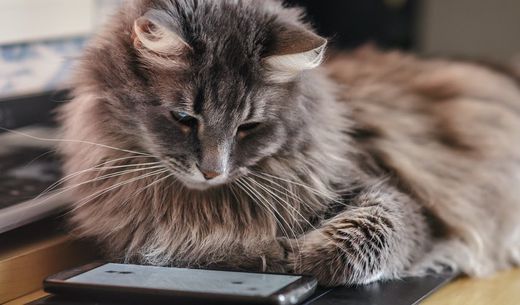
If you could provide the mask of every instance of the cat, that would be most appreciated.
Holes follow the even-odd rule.
[[[64,141],[59,147],[64,158],[67,186],[75,196],[71,219],[74,234],[97,239],[107,258],[118,261],[167,266],[298,273],[314,275],[322,285],[366,284],[375,281],[451,270],[479,276],[516,265],[520,260],[520,92],[517,76],[473,63],[443,59],[423,59],[395,51],[383,52],[367,47],[348,53],[327,53],[327,39],[318,35],[304,19],[304,10],[273,0],[129,0],[87,47],[77,67],[73,85],[73,99],[59,110]]]

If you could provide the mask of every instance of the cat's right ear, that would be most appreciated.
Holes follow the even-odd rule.
[[[267,55],[264,60],[269,70],[269,78],[275,82],[285,82],[290,81],[303,71],[313,69],[319,66],[322,62],[324,58],[327,44],[327,40],[309,30],[295,26],[284,26],[275,38],[274,42],[270,48]]]
[[[163,65],[166,64],[177,66],[180,62],[176,62],[184,53],[192,49],[178,33],[174,26],[170,16],[164,12],[152,9],[134,22],[132,35],[134,47],[149,61],[156,62]]]

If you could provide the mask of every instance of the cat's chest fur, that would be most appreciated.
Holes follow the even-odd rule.
[[[283,259],[283,250],[276,241],[280,232],[279,220],[272,216],[274,212],[253,202],[238,190],[231,191],[227,189],[205,195],[196,194],[167,184],[158,185],[156,189],[132,196],[131,204],[125,204],[116,194],[80,208],[75,213],[74,221],[80,224],[78,228],[83,235],[104,236],[104,241],[110,251],[109,255],[115,259],[124,261],[158,265],[170,265],[186,267],[209,266],[243,269],[272,270],[282,271],[279,267],[272,265]],[[81,226],[94,221],[95,225]],[[142,181],[143,186],[149,182]]]

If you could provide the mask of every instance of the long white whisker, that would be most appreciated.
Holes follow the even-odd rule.
[[[294,249],[293,245],[290,240],[292,238],[290,238],[288,233],[285,229],[283,224],[280,221],[273,211],[261,200],[254,194],[253,194],[251,189],[244,184],[244,182],[239,179],[237,181],[236,179],[237,186],[248,196],[254,201],[258,202],[260,205],[260,207],[264,208],[273,218],[278,227],[282,230],[282,234],[287,238],[292,251],[294,254]]]
[[[260,175],[259,175],[252,171],[248,172],[254,176],[265,181],[266,181],[279,187],[280,189],[275,188],[271,186],[271,189],[277,192],[286,196],[288,196],[294,200],[298,203],[303,205],[317,217],[321,216],[316,212],[314,208],[313,208],[291,189],[282,185],[282,184],[278,183]],[[286,191],[287,192],[282,192],[282,191]],[[289,192],[290,194],[286,193]]]
[[[296,209],[294,208],[280,197],[274,193],[257,181],[253,180],[255,179],[248,178],[248,181],[261,188],[268,194],[273,195],[276,197],[272,199],[275,199],[286,212],[290,215],[297,226],[299,227],[300,233],[304,233],[303,227],[301,225],[294,215],[286,206],[286,205],[292,207],[295,211]],[[299,243],[299,239],[296,234],[293,226],[289,226],[288,230],[291,230],[292,235],[293,235],[298,248],[298,253],[300,252],[301,248]]]
[[[93,167],[72,173],[66,176],[55,182],[48,187],[38,195],[35,199],[40,198],[68,180],[78,176],[85,173],[94,171],[98,171],[114,169],[130,167],[136,167],[146,165],[157,165],[161,162],[153,162],[151,163],[138,164],[128,165],[115,166],[103,167],[98,167],[103,164],[97,165]],[[117,162],[114,160],[112,161],[108,161],[104,163],[105,164],[113,162]],[[125,157],[120,159],[126,159]],[[134,156],[130,158],[135,158]]]
[[[170,174],[166,176],[157,180],[142,188],[138,190],[136,191],[138,192],[133,192],[122,204],[121,202],[121,206],[125,206],[130,200],[140,194],[154,185],[174,175],[172,174]],[[122,223],[118,225],[117,224],[115,225],[114,230],[116,230],[124,226],[124,224]],[[157,175],[161,175],[163,173],[161,173]]]
[[[154,157],[151,155],[146,153],[134,151],[131,150],[118,148],[103,144],[87,141],[68,139],[54,139],[38,137],[27,134],[22,132],[1,127],[0,126],[0,130],[2,130],[30,138],[36,140],[40,141],[55,142],[63,142],[74,143],[87,144],[96,146],[124,152],[140,155],[149,156]]]
[[[283,208],[290,214],[293,219],[293,220],[299,227],[302,234],[304,231],[301,225],[294,215],[293,212],[290,211],[284,206],[287,205],[292,207],[288,202],[279,196],[266,186],[261,183],[260,182],[253,179],[248,178],[248,181],[253,184],[262,189],[268,194],[272,196],[272,198],[276,200],[280,205]]]
[[[25,164],[23,168],[26,168],[32,164],[36,161],[48,155],[56,152],[56,150],[49,150],[45,152],[32,159],[32,160]]]
[[[321,235],[326,239],[331,241],[339,248],[345,253],[347,254],[349,253],[343,246],[339,244],[335,241],[326,235],[324,234],[303,216],[299,211],[295,210],[302,218],[313,230],[317,232]],[[261,173],[263,174],[270,177],[279,179],[280,180],[284,181],[286,179],[284,179],[274,176],[264,173]],[[296,183],[298,185],[305,186],[302,184]],[[291,181],[285,181],[288,182],[293,182]],[[291,206],[289,206],[292,208],[295,208]]]
[[[288,229],[292,228],[291,227],[291,226],[282,214],[269,202],[267,198],[266,198],[259,192],[245,181],[245,180],[240,179],[236,181],[240,181],[244,186],[250,190],[252,194],[256,194],[255,196],[261,203],[262,201],[264,205],[271,207],[272,213],[275,220],[279,223],[280,227],[280,228],[284,233],[286,237],[290,240],[290,237],[287,231],[284,226],[285,225],[281,223],[277,220],[277,216],[273,214],[274,213],[276,213],[280,219],[284,222]],[[294,249],[291,242],[289,240],[289,243],[291,247],[291,250],[294,254]],[[297,238],[294,232],[295,231],[292,231],[294,239],[297,243]]]
[[[258,174],[263,175],[266,177],[279,180],[288,183],[302,187],[314,194],[320,196],[337,204],[340,204],[344,206],[348,206],[347,204],[343,202],[338,200],[334,195],[324,193],[308,185],[299,182],[293,181],[279,177],[275,176],[262,172],[258,172]]]
[[[111,191],[120,187],[139,180],[146,178],[164,173],[169,171],[166,169],[163,169],[149,173],[133,178],[124,181],[112,186],[108,188],[94,193],[84,198],[80,201],[76,203],[75,202],[75,207],[69,212],[72,212],[80,208],[92,200],[97,198]]]
[[[171,173],[163,177],[158,179],[146,186],[140,189],[136,192],[132,193],[132,196],[130,197],[134,197],[140,194],[147,189],[169,178],[173,176],[175,174]],[[131,198],[129,198],[123,202],[122,205],[124,205],[129,202]],[[163,173],[167,173],[168,171],[164,172]],[[158,175],[161,175],[162,173],[161,174]]]
[[[157,168],[161,168],[163,166],[158,166],[156,167],[152,167],[139,169],[135,169],[126,171],[122,171],[110,174],[109,174],[86,181],[70,186],[61,189],[61,191],[54,193],[53,192],[51,196],[45,198],[45,202],[46,201],[69,191],[72,189],[79,187],[83,185],[103,180],[110,178],[121,176],[131,173],[146,170]]]
[[[169,161],[179,169],[177,170],[180,170],[184,168],[185,169],[187,168],[185,167],[187,166],[183,165],[176,160],[172,158],[169,158]]]

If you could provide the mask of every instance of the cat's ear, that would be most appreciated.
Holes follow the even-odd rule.
[[[171,20],[172,18],[164,12],[152,9],[136,20],[135,21],[133,27],[133,35],[132,35],[134,47],[148,57],[153,57],[148,59],[154,59],[153,56],[160,57],[155,59],[173,58],[181,55],[191,48],[179,34]]]
[[[302,71],[316,68],[322,63],[325,54],[327,43],[326,39],[306,29],[297,27],[286,27],[275,37],[275,41],[264,60],[267,65],[270,72],[269,78],[274,81],[279,82],[286,82],[291,80],[298,75]]]

